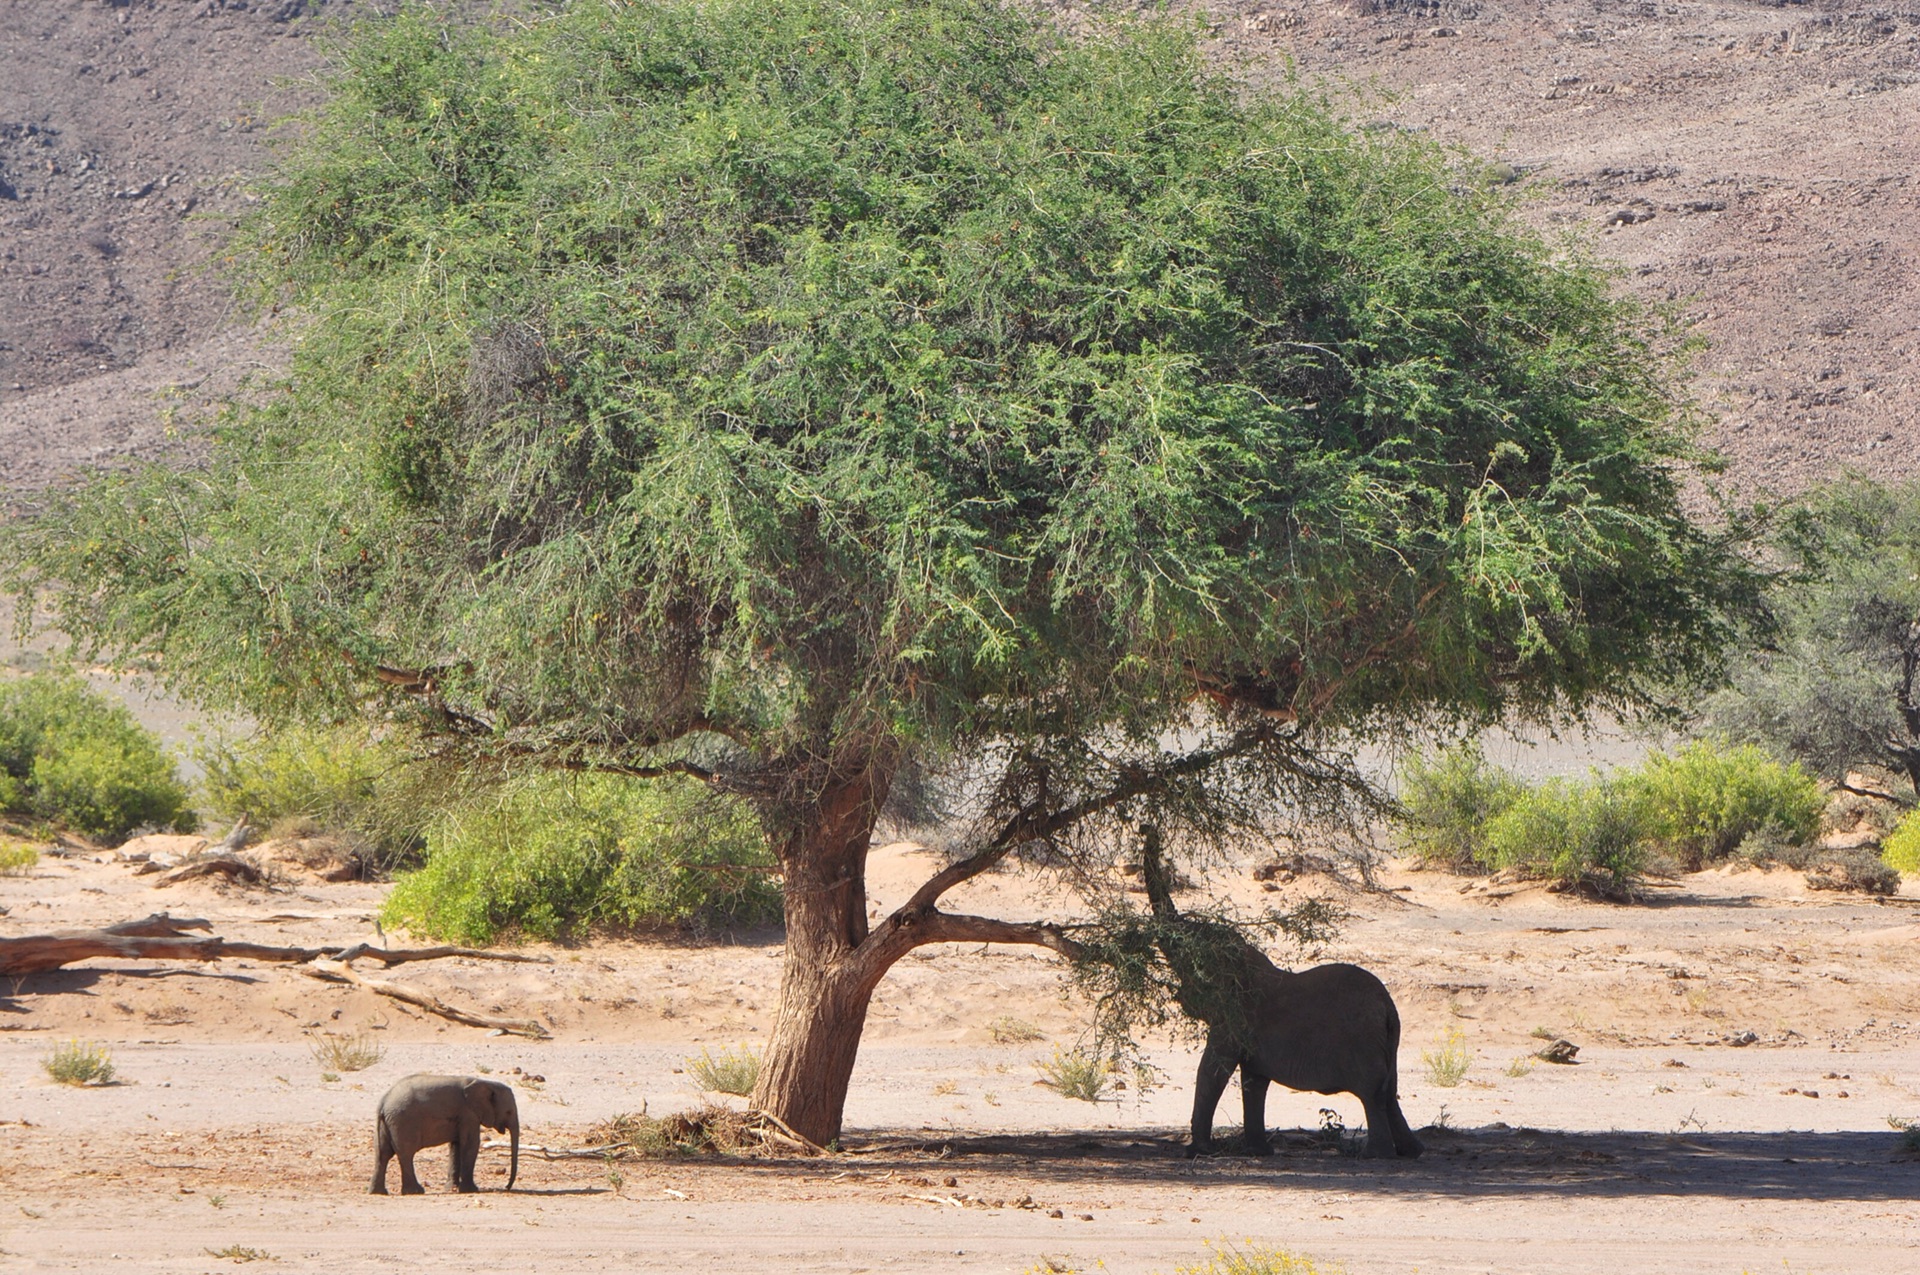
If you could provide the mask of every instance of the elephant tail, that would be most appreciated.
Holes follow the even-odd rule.
[[[518,1161],[520,1150],[520,1123],[516,1108],[510,1119],[509,1129],[511,1148],[510,1174],[506,1189],[511,1190],[517,1178]]]

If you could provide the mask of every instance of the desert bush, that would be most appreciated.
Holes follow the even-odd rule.
[[[138,723],[129,710],[70,675],[40,673],[0,682],[0,774],[7,778],[0,792],[5,808],[53,821],[93,836],[119,838],[142,826],[189,829],[196,823],[186,793],[158,739]]]
[[[42,1062],[43,1069],[57,1083],[74,1086],[107,1085],[114,1081],[115,1069],[106,1046],[95,1043],[72,1040],[55,1048]]]
[[[1035,1024],[1011,1015],[1002,1015],[989,1022],[988,1028],[995,1043],[1000,1044],[1026,1043],[1044,1039],[1045,1032]]]
[[[1771,829],[1788,844],[1802,844],[1816,836],[1827,801],[1818,784],[1796,763],[1782,764],[1755,745],[1729,746],[1717,740],[1700,740],[1673,754],[1652,754],[1641,767],[1621,778],[1637,788],[1643,800],[1645,834],[1690,870],[1729,857],[1747,836]]]
[[[1528,790],[1486,828],[1488,866],[1554,878],[1568,884],[1592,879],[1617,890],[1623,887],[1643,868],[1647,855],[1646,818],[1643,798],[1632,784],[1614,777],[1596,776],[1587,780],[1550,779]]]
[[[1452,1028],[1434,1050],[1423,1051],[1422,1060],[1426,1067],[1428,1080],[1439,1087],[1457,1087],[1461,1082],[1472,1065],[1472,1051],[1466,1046],[1464,1033],[1459,1028]]]
[[[1881,860],[1889,867],[1903,873],[1920,872],[1920,810],[1907,814],[1881,844]]]
[[[316,1062],[326,1072],[352,1072],[364,1070],[376,1064],[384,1054],[383,1047],[368,1034],[363,1032],[350,1035],[323,1033],[311,1041],[311,1049]]]
[[[748,1048],[742,1047],[736,1049],[724,1049],[716,1056],[704,1047],[700,1057],[686,1059],[686,1072],[703,1091],[725,1093],[742,1097],[751,1095],[758,1080],[761,1057]]]
[[[1345,1269],[1337,1265],[1323,1264],[1303,1255],[1257,1245],[1241,1248],[1228,1244],[1209,1244],[1207,1260],[1197,1265],[1178,1268],[1177,1275],[1343,1275]]]
[[[197,792],[206,812],[228,823],[243,815],[275,837],[319,832],[345,838],[365,861],[384,871],[417,864],[426,829],[440,811],[472,796],[471,786],[446,769],[410,758],[396,743],[356,723],[281,727],[238,739],[218,738],[202,742],[192,754],[204,773]]]
[[[1463,870],[1484,865],[1490,857],[1485,837],[1486,823],[1506,812],[1527,790],[1521,779],[1488,763],[1477,741],[1463,741],[1430,757],[1416,754],[1406,763],[1395,832],[1401,849],[1424,862]]]
[[[686,780],[638,780],[593,774],[532,777],[442,814],[426,831],[426,865],[400,877],[382,912],[384,922],[450,940],[484,945],[505,932],[543,940],[595,929],[719,923],[762,924],[779,916],[779,895],[766,870],[773,866],[761,828],[747,807]]]
[[[39,858],[39,851],[35,846],[21,842],[0,840],[0,874],[11,875],[21,873],[35,865]]]
[[[1101,1102],[1113,1084],[1117,1068],[1112,1058],[1084,1049],[1064,1050],[1056,1046],[1051,1060],[1036,1060],[1035,1065],[1040,1070],[1043,1083],[1066,1097],[1088,1102]]]

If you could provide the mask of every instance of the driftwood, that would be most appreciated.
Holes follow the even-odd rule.
[[[259,867],[234,853],[214,853],[196,859],[161,875],[153,884],[155,889],[170,886],[188,880],[217,875],[246,884],[258,884],[264,881],[264,875]]]
[[[482,1015],[450,1006],[424,990],[403,984],[365,978],[342,960],[322,959],[313,960],[301,968],[301,973],[325,981],[344,982],[423,1009],[459,1023],[539,1039],[551,1038],[548,1030],[534,1020],[516,1020]]]
[[[211,929],[207,920],[192,918],[174,918],[162,913],[98,929],[69,930],[42,935],[0,939],[0,977],[41,972],[92,959],[161,959],[204,962],[225,959],[247,959],[273,963],[307,963],[319,960],[375,959],[389,966],[415,961],[458,957],[518,963],[552,963],[549,957],[448,946],[413,949],[383,949],[359,943],[353,945],[300,948],[228,940],[218,936],[184,937],[182,931]]]

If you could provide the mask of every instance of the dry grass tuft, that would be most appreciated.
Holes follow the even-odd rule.
[[[723,1093],[743,1097],[751,1095],[757,1082],[761,1061],[761,1057],[746,1046],[735,1049],[723,1049],[717,1056],[704,1048],[700,1057],[686,1059],[686,1072],[703,1091]]]
[[[323,1033],[312,1041],[312,1054],[324,1072],[353,1072],[365,1070],[380,1061],[384,1053],[383,1047],[364,1031],[350,1035]]]

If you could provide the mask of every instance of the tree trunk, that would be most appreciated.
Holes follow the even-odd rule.
[[[884,779],[863,774],[830,782],[787,837],[782,849],[786,935],[779,1015],[756,1082],[752,1105],[782,1120],[796,1132],[823,1145],[840,1136],[847,1093],[873,988],[886,968],[862,947],[868,935],[864,870],[871,834],[884,798]]]

